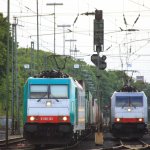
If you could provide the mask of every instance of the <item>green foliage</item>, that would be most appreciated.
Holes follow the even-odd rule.
[[[6,96],[8,93],[11,93],[10,89],[11,87],[10,85],[9,90],[10,91],[6,91],[6,73],[7,57],[7,43],[8,31],[9,25],[6,18],[4,18],[2,13],[0,13],[0,110],[1,108],[0,115],[2,115],[3,114],[5,110],[5,106]],[[11,35],[9,32],[9,36],[10,42],[11,43]],[[9,58],[8,58],[11,65],[11,54]],[[10,79],[10,75],[8,78]],[[11,44],[10,45],[11,48]]]
[[[4,73],[5,75],[6,69],[6,60],[7,62],[6,55],[6,50],[5,46],[2,42],[1,40],[0,42],[0,52],[1,50],[0,57],[0,78],[3,77]]]
[[[148,103],[150,106],[150,84],[145,82],[139,81],[138,81],[133,84],[137,89],[139,91],[144,91],[148,99]]]
[[[0,41],[6,45],[7,45],[7,34],[8,24],[6,20],[7,19],[2,16],[4,15],[0,13]]]
[[[5,19],[1,13],[0,14],[0,52],[1,50],[0,57],[0,79],[2,78],[6,71],[6,62],[7,58],[6,60],[6,56],[7,50],[6,52],[7,42],[7,35],[8,23],[6,21],[6,17]]]

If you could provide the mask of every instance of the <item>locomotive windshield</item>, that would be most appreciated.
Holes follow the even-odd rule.
[[[30,98],[34,98],[32,99],[39,98],[48,98],[48,85],[31,85],[30,88]]]
[[[49,97],[52,98],[68,98],[68,86],[66,85],[50,85],[49,93]]]
[[[128,106],[135,107],[142,107],[143,105],[143,97],[141,96],[116,96],[116,107],[130,107]]]
[[[58,99],[63,98],[67,99],[68,97],[68,86],[66,85],[30,85],[30,98],[33,99],[42,99],[53,98]]]

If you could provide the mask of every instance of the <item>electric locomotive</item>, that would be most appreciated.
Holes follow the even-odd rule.
[[[134,88],[130,86],[124,86],[121,91],[115,92],[113,94],[111,98],[111,108],[110,127],[112,135],[118,138],[140,138],[145,134],[147,133],[148,113],[147,98],[144,92],[139,92]]]
[[[24,129],[23,134],[24,138],[28,140],[31,144],[69,144],[72,140],[76,140],[85,133],[85,131],[90,129],[89,125],[93,123],[91,119],[89,124],[88,118],[92,118],[90,117],[93,116],[93,122],[97,122],[94,118],[96,118],[94,114],[91,115],[91,107],[95,108],[92,104],[88,106],[88,103],[92,103],[93,99],[87,100],[85,97],[85,86],[83,82],[79,82],[68,76],[55,71],[50,71],[51,76],[46,78],[44,74],[36,77],[29,77],[24,87]]]

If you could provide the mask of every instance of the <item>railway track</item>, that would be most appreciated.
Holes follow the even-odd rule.
[[[126,149],[131,150],[148,150],[150,149],[150,145],[142,140],[137,139],[131,140],[121,140],[117,139],[114,141],[118,143],[114,145],[116,146],[110,146],[110,149],[109,147],[105,148],[101,148],[99,147],[93,149],[97,150],[95,149],[100,150],[128,150]],[[69,149],[73,149],[77,147],[82,141],[83,143],[83,140],[88,139],[88,137],[92,136],[91,135],[91,134],[87,136],[83,139],[72,145],[65,147],[50,149],[45,149],[48,150],[58,150]]]
[[[73,143],[69,145],[64,145],[59,147],[55,146],[50,146],[48,149],[48,147],[43,150],[65,150],[63,149],[67,150],[72,149],[78,146],[82,141],[86,139],[90,136],[91,136],[92,133],[91,133],[87,135],[86,135],[78,140],[78,141]]]
[[[18,138],[13,138],[8,140],[8,145],[14,144],[20,142],[24,142],[22,141],[26,140],[21,137],[16,137]],[[3,147],[5,147],[6,143],[6,140],[1,140],[0,143],[0,148]]]
[[[24,150],[35,150],[39,149],[46,150],[62,150],[67,149],[65,150],[73,149],[73,150],[77,148],[77,147],[79,148],[80,143],[84,143],[84,141],[88,140],[88,138],[93,134],[91,133],[87,135],[86,135],[78,140],[78,142],[75,142],[69,145],[62,145],[58,147],[57,145],[51,145],[47,146],[42,145],[42,147],[36,149],[33,145],[29,144],[26,140],[21,137],[20,137],[9,139],[8,144],[8,149],[10,149],[17,150],[15,149]],[[114,145],[106,148],[106,147],[101,148],[95,147],[95,149],[104,150],[127,150],[125,149],[132,150],[148,150],[150,149],[150,145],[146,142],[142,140],[125,140],[113,139],[114,143],[117,143]],[[4,140],[2,141],[0,141],[0,150],[6,150],[6,141]]]
[[[22,137],[13,137],[15,138],[8,139],[8,144],[6,148],[6,140],[1,140],[0,143],[0,150],[6,150],[8,148],[9,149],[13,149],[13,150],[17,149],[21,149],[28,150],[26,149],[31,150],[33,150],[34,147],[26,142],[26,140]]]
[[[0,150],[7,150],[7,148],[10,149],[17,150],[15,149],[24,150],[36,150],[36,149],[40,150],[38,149],[42,150],[40,149],[45,150],[59,150],[70,149],[74,148],[78,145],[84,140],[89,137],[92,133],[91,133],[87,135],[84,135],[86,136],[80,138],[78,141],[73,143],[69,145],[62,145],[58,147],[58,145],[53,145],[45,146],[38,148],[40,147],[35,147],[35,146],[30,144],[22,137],[14,137],[10,139],[8,139],[8,144],[6,148],[6,140],[1,140],[0,143]]]
[[[117,146],[114,146],[110,148],[100,148],[100,150],[127,150],[125,149],[132,150],[149,150],[150,149],[150,145],[141,140],[137,140],[139,139],[135,140],[119,140]]]
[[[120,143],[121,141],[121,145],[123,145],[126,149],[137,150],[146,149],[150,148],[150,145],[141,140],[131,141],[122,141],[121,139]]]

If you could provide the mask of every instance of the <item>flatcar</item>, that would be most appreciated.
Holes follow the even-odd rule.
[[[24,123],[23,134],[24,138],[28,140],[31,144],[69,144],[73,140],[77,140],[88,131],[90,130],[92,123],[96,123],[96,114],[95,111],[89,111],[95,107],[96,107],[96,102],[91,105],[87,105],[93,101],[92,95],[89,100],[85,93],[85,86],[83,82],[79,82],[68,76],[58,77],[52,76],[54,77],[30,77],[27,81],[24,86]],[[92,119],[91,118],[91,115],[95,120],[89,122],[88,118]],[[88,94],[89,96],[89,91]]]
[[[130,86],[125,86],[122,91],[114,92],[111,98],[111,108],[110,127],[111,132],[115,137],[120,138],[139,138],[143,137],[143,135],[147,133],[148,115],[147,97],[146,96],[144,92],[139,92],[134,88]]]

